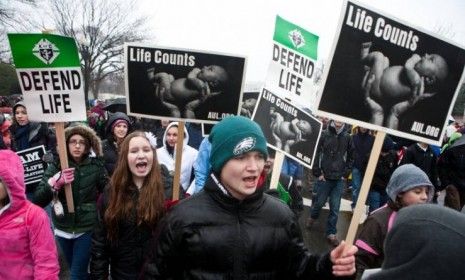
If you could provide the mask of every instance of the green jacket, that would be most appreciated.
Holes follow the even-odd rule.
[[[97,208],[96,204],[99,195],[103,190],[108,181],[108,176],[102,159],[98,158],[88,157],[79,164],[69,161],[69,167],[75,167],[74,180],[72,183],[72,190],[75,213],[68,213],[65,191],[63,187],[58,194],[59,199],[63,205],[65,216],[58,219],[52,209],[52,220],[55,227],[60,230],[71,233],[80,233],[93,230],[97,217]],[[60,165],[58,161],[53,164],[50,164],[46,170],[42,179],[34,195],[34,203],[43,207],[49,204],[53,197],[53,193],[48,182],[49,178],[53,176],[60,171]]]

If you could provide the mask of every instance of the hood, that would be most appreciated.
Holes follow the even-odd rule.
[[[163,145],[166,149],[166,136],[167,132],[171,127],[175,126],[179,126],[179,123],[177,122],[172,122],[167,125],[169,126],[167,126],[163,136]],[[186,126],[184,126],[184,137],[183,146],[184,148],[187,144],[189,140],[189,134],[187,130]]]
[[[338,135],[344,131],[346,126],[344,122],[343,125],[338,129],[340,130],[336,130],[334,122],[334,120],[331,120],[328,129],[334,133]]]
[[[11,211],[15,211],[21,207],[26,201],[24,179],[24,171],[22,163],[20,158],[17,154],[10,150],[0,150],[0,177],[4,184],[7,190],[10,200],[10,204],[9,208]]]
[[[423,204],[402,208],[398,213],[395,221],[385,240],[385,256],[381,271],[373,275],[367,279],[445,279],[454,280],[463,279],[463,257],[465,250],[465,215],[449,208],[432,204]]]
[[[13,116],[14,114],[14,113],[17,107],[20,106],[24,106],[22,107],[26,108],[25,103],[23,101],[19,101],[17,102],[13,105],[12,112]]]
[[[68,143],[69,138],[73,135],[78,134],[85,138],[89,141],[91,147],[95,154],[99,157],[103,156],[101,140],[97,135],[95,131],[89,127],[86,126],[81,124],[76,125],[68,127],[65,130],[65,135],[66,143]]]
[[[116,112],[114,113],[109,113],[109,117],[107,123],[106,121],[106,125],[105,129],[107,134],[111,134],[111,128],[114,122],[119,119],[124,120],[128,123],[128,135],[130,130],[131,132],[131,123],[130,118],[124,113],[120,112]]]
[[[415,188],[419,186],[426,186],[429,188],[428,197],[428,201],[432,200],[434,192],[434,187],[426,173],[414,164],[403,164],[395,169],[386,187],[386,191],[389,197],[392,201],[396,201],[397,197],[400,193],[408,191]]]

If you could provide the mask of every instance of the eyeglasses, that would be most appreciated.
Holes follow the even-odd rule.
[[[80,146],[84,146],[86,145],[86,141],[82,140],[73,140],[75,139],[71,140],[70,139],[69,144],[73,146],[77,146],[79,144]]]

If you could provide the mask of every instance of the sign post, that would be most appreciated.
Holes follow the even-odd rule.
[[[28,116],[31,121],[55,123],[58,150],[62,169],[67,168],[68,164],[64,131],[64,122],[77,121],[84,121],[86,117],[86,112],[83,87],[83,80],[76,42],[73,38],[50,34],[15,34],[8,34],[8,36],[25,105],[28,109]],[[67,183],[65,190],[69,212],[73,213],[74,209],[71,186]]]

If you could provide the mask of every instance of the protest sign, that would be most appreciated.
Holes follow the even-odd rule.
[[[441,144],[444,127],[450,114],[462,81],[465,62],[465,50],[433,33],[422,30],[379,11],[353,1],[347,1],[344,6],[330,60],[324,74],[324,85],[317,103],[318,114],[371,129],[380,130],[401,137],[437,145]]]
[[[18,78],[26,107],[27,107],[29,120],[34,121],[51,122],[86,121],[86,113],[83,78],[76,44],[73,38],[49,34],[7,34],[10,44]]]
[[[315,66],[317,58],[317,50],[319,37],[290,22],[285,20],[277,15],[276,19],[275,30],[273,39],[272,60],[270,63],[266,80],[265,87],[289,99],[299,103],[301,106],[312,109],[314,105],[316,97],[316,88],[314,81]]]
[[[258,123],[261,127],[267,140],[268,145],[297,161],[308,168],[312,167],[322,127],[321,122],[306,111],[301,109],[297,106],[292,104],[282,97],[265,88],[263,88],[259,97],[256,108],[252,117],[252,120]]]
[[[17,153],[21,160],[24,168],[24,181],[26,185],[38,182],[42,179],[45,169],[45,164],[42,158],[45,153],[45,147],[43,145],[19,151]]]
[[[216,123],[226,116],[239,114],[239,109],[244,79],[244,74],[246,59],[242,57],[213,53],[170,48],[153,47],[141,45],[125,44],[125,51],[127,104],[128,114],[141,117],[182,121],[201,123]]]

